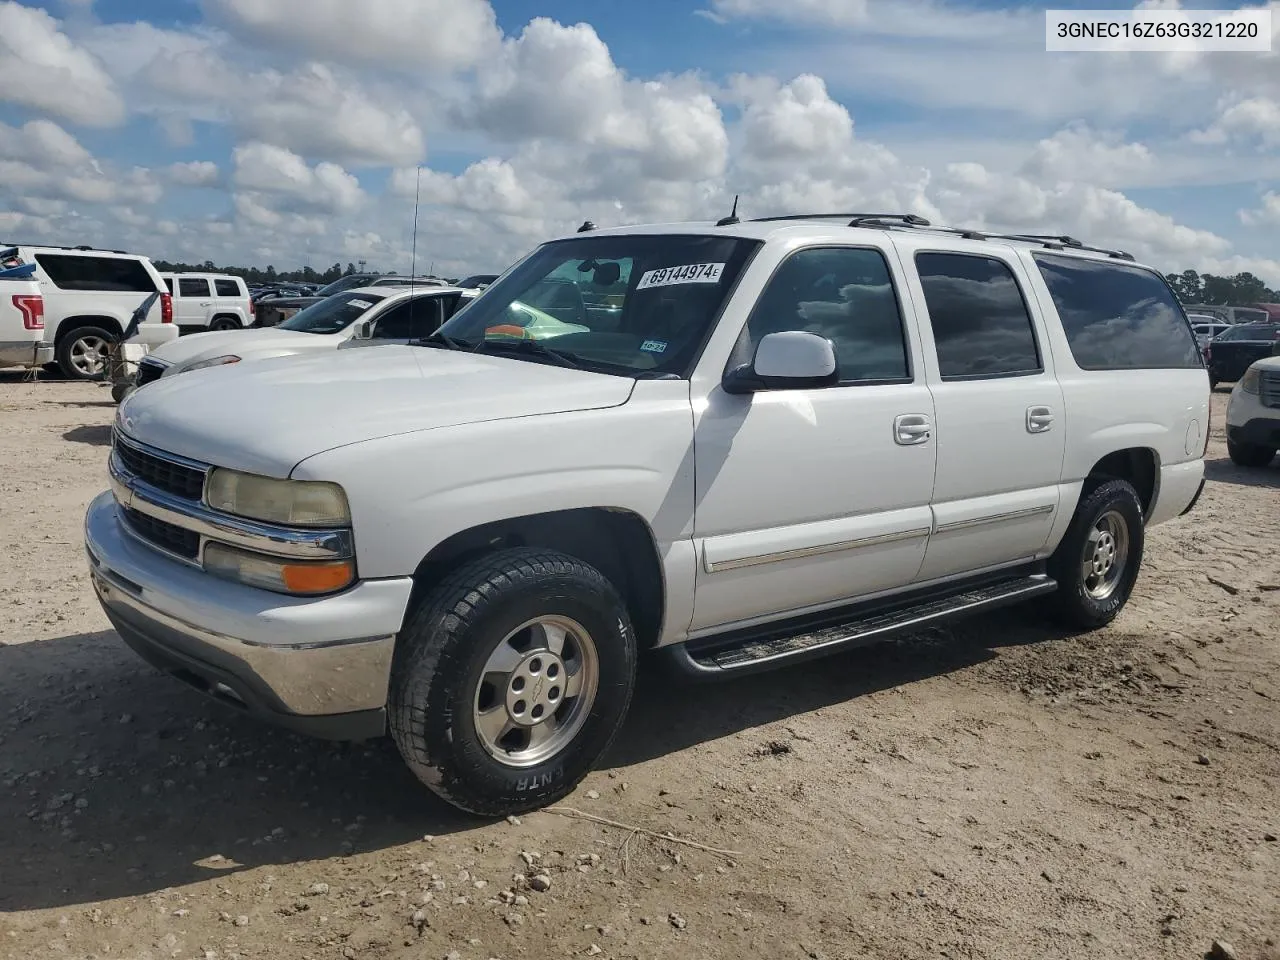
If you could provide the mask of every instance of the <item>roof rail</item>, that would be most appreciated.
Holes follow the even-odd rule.
[[[888,213],[884,214],[864,213],[814,213],[804,214],[780,215],[756,218],[750,222],[768,222],[797,221],[819,219],[841,219],[849,221],[849,226],[858,226],[866,223],[884,221],[894,221],[914,226],[930,226],[930,222],[924,218],[914,214],[900,214]]]
[[[1072,237],[1064,235],[996,234],[991,234],[992,238],[1015,240],[1035,243],[1039,243],[1047,249],[1070,249],[1104,254],[1111,258],[1129,261],[1135,261],[1135,257],[1126,251],[1087,245]]]

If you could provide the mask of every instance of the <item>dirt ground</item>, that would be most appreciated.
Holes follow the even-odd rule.
[[[234,716],[139,662],[110,630],[88,586],[79,530],[85,505],[103,486],[112,405],[102,388],[0,375],[0,943],[2,960],[113,958],[120,960],[413,960],[583,956],[610,958],[1193,958],[1225,940],[1241,960],[1280,958],[1280,630],[1280,469],[1238,471],[1226,458],[1218,393],[1206,492],[1194,514],[1153,530],[1135,598],[1112,629],[1074,638],[1039,625],[1033,611],[1014,611],[901,642],[716,687],[685,687],[646,671],[624,734],[604,764],[560,809],[491,824],[458,815],[417,786],[388,742],[351,746],[309,741]],[[613,828],[572,816],[573,810],[629,825]],[[728,854],[660,839],[667,833]]]

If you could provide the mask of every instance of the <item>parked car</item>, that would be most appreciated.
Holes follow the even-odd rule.
[[[690,678],[726,678],[852,647],[1003,605],[1034,600],[1077,629],[1099,628],[1121,612],[1137,582],[1146,530],[1191,510],[1202,489],[1209,422],[1209,383],[1185,315],[1162,275],[1123,254],[1056,240],[932,229],[918,216],[594,229],[543,244],[423,342],[234,365],[215,374],[178,377],[139,390],[120,407],[109,464],[112,489],[90,505],[84,526],[92,584],[115,628],[142,655],[234,708],[326,737],[361,740],[390,730],[407,764],[428,787],[462,809],[495,816],[536,808],[570,792],[612,742],[629,707],[639,652],[657,650]],[[595,290],[626,285],[617,322],[568,324],[524,302],[550,278],[570,276]]]
[[[117,251],[98,250],[87,247],[58,247],[23,245],[0,246],[0,262],[37,265],[33,274],[39,283],[44,305],[45,338],[54,345],[54,361],[63,375],[78,380],[98,379],[105,374],[110,345],[119,339],[137,307],[153,293],[160,292],[134,340],[154,348],[176,339],[179,331],[173,321],[173,301],[149,258]]]
[[[7,264],[0,260],[0,367],[15,366],[38,367],[53,360],[53,345],[45,340],[44,305],[39,283],[34,276],[35,264]]]
[[[1246,323],[1234,325],[1216,336],[1205,348],[1205,360],[1209,370],[1211,388],[1223,382],[1236,382],[1256,360],[1270,356],[1273,348],[1280,337],[1280,323]]]
[[[136,385],[142,386],[165,377],[205,368],[337,348],[404,342],[430,335],[477,292],[451,288],[422,288],[415,290],[383,287],[348,290],[307,307],[277,327],[244,331],[203,333],[189,336],[154,352],[140,362]]]
[[[1233,387],[1227,410],[1227,445],[1230,459],[1238,465],[1248,467],[1266,467],[1273,461],[1280,446],[1280,356],[1270,356],[1252,363]]]
[[[237,330],[247,327],[253,323],[255,308],[242,278],[228,275],[186,273],[161,275],[167,289],[173,298],[174,321],[179,327],[181,332]]]
[[[1193,333],[1201,350],[1218,334],[1230,328],[1232,325],[1213,316],[1201,314],[1188,314],[1188,319],[1192,326]]]
[[[493,283],[498,279],[498,275],[484,274],[471,275],[458,281],[457,286],[467,289],[483,289]]]
[[[1186,306],[1187,313],[1213,316],[1226,323],[1234,325],[1244,323],[1267,322],[1271,319],[1267,310],[1260,306],[1242,307],[1200,304]]]
[[[418,278],[376,274],[372,275],[356,275],[345,277],[320,289],[311,295],[274,299],[261,305],[257,326],[275,326],[309,306],[337,293],[356,288],[413,287],[444,287],[443,282],[433,278]]]

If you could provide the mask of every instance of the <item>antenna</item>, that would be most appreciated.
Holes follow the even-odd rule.
[[[421,165],[419,163],[416,172],[414,223],[412,244],[410,281],[410,291],[414,286],[414,279],[416,276],[416,247],[418,228],[421,169]]]
[[[729,216],[717,221],[717,226],[727,226],[737,224],[741,222],[737,215],[737,211],[739,196],[735,194],[732,210]]]
[[[577,230],[578,233],[590,232],[596,229],[596,225],[591,221],[587,219]]]

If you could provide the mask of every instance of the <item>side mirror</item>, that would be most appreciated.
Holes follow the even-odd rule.
[[[367,340],[372,339],[373,329],[373,323],[369,320],[365,320],[358,323],[353,334],[353,339],[360,340]]]
[[[812,333],[800,331],[786,331],[765,335],[758,344],[752,363],[735,368],[726,375],[722,387],[729,394],[746,394],[764,390],[808,389],[832,386],[838,383],[838,369],[834,346],[830,340]]]

